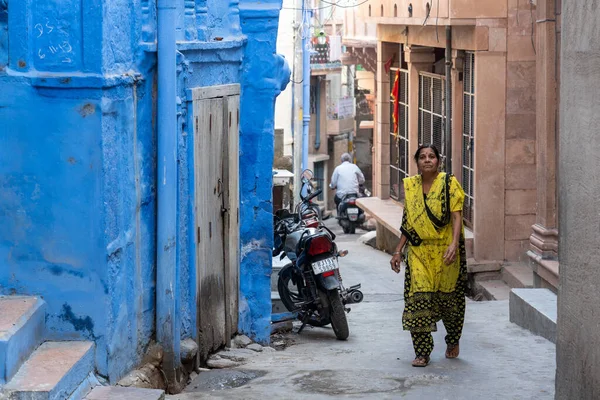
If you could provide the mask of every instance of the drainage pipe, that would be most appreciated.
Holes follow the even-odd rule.
[[[311,76],[310,67],[310,51],[309,47],[310,33],[310,27],[305,27],[304,24],[310,22],[312,18],[312,11],[305,8],[305,2],[303,2],[303,23],[302,27],[303,31],[302,39],[303,85],[303,121],[302,144],[302,168],[303,170],[308,168],[309,135],[310,113],[310,80]]]
[[[320,127],[321,121],[321,101],[320,94],[321,92],[320,87],[321,83],[321,79],[322,78],[318,77],[316,87],[315,93],[316,105],[317,103],[316,112],[316,132],[315,130],[316,135],[314,147],[317,150],[319,150],[321,143],[321,131]]]
[[[452,30],[451,26],[446,26],[446,39],[445,62],[445,78],[446,82],[445,87],[445,108],[446,112],[445,127],[445,142],[446,164],[446,172],[452,173],[452,131],[451,126],[452,122],[451,107],[452,103],[451,94],[451,85],[452,81],[451,77],[452,59],[452,45],[451,41],[452,37]]]
[[[176,89],[177,85],[176,66],[176,26],[177,16],[175,0],[158,0],[157,31],[158,86],[157,109],[157,148],[158,158],[157,165],[157,218],[156,243],[157,249],[156,324],[157,340],[164,350],[163,368],[170,386],[178,384],[178,370],[180,366],[179,333],[179,321],[176,311],[177,281],[176,251],[177,219],[177,98]]]

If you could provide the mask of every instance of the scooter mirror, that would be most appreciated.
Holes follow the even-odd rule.
[[[348,250],[342,250],[338,252],[338,257],[346,257],[344,256],[348,255]]]
[[[308,169],[305,169],[302,174],[302,178],[308,181],[312,180],[314,176],[314,174],[312,170]]]

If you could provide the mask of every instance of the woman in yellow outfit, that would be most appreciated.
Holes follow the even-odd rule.
[[[439,171],[440,157],[438,150],[432,145],[423,145],[416,151],[415,158],[420,174],[404,179],[405,199],[400,241],[390,263],[393,270],[399,274],[404,245],[408,244],[406,263],[404,296],[405,304],[402,321],[404,330],[410,330],[416,357],[411,364],[416,367],[427,367],[434,346],[431,332],[437,330],[436,323],[441,319],[447,331],[445,339],[447,346],[445,354],[447,358],[456,358],[459,354],[459,342],[464,322],[467,276],[462,215],[464,196],[463,190],[454,176]]]

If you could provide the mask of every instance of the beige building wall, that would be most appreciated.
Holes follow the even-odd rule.
[[[447,11],[440,5],[440,18],[446,12],[443,23],[457,24],[453,29],[453,135],[454,139],[453,160],[453,172],[461,178],[462,120],[462,74],[464,50],[475,52],[475,171],[474,258],[481,261],[490,260],[526,261],[533,226],[538,219],[537,213],[538,194],[536,179],[539,173],[536,131],[536,54],[533,45],[536,41],[535,22],[536,10],[528,2],[506,1],[487,1],[475,2],[462,0],[440,3],[448,5]],[[421,10],[415,7],[411,20],[404,14],[404,2],[371,1],[371,21],[378,21],[377,113],[374,134],[374,194],[383,199],[389,198],[389,76],[384,70],[384,63],[395,53],[399,54],[400,43],[405,45],[404,56],[409,68],[410,128],[410,151],[416,150],[418,130],[418,71],[431,69],[434,58],[432,47],[445,48],[445,31],[434,26],[416,26]],[[393,4],[398,4],[398,18],[386,14],[386,9],[393,9]],[[416,168],[411,163],[410,174],[416,173]],[[384,8],[384,17],[380,18],[381,4]]]

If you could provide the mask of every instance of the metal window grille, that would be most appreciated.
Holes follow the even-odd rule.
[[[466,52],[464,67],[463,120],[462,149],[462,157],[463,161],[462,168],[462,183],[465,194],[465,200],[463,208],[463,217],[466,223],[472,226],[474,209],[474,140],[475,136],[474,121],[475,97],[475,85],[474,74],[475,58],[474,53]]]
[[[440,152],[442,169],[445,169],[446,152],[445,145],[445,131],[446,115],[451,115],[451,110],[445,111],[445,77],[442,75],[420,72],[419,103],[419,144],[434,144]],[[451,119],[447,123],[451,123]]]
[[[403,179],[408,176],[409,150],[408,142],[409,116],[408,81],[408,70],[401,69],[399,75],[398,106],[398,131],[393,133],[394,127],[394,100],[390,97],[390,183],[390,197],[397,200],[404,200]],[[390,87],[393,87],[398,69],[393,67],[390,71]]]
[[[321,189],[323,192],[317,197],[317,201],[324,201],[324,193],[326,189],[324,186],[325,182],[325,173],[324,162],[315,162],[314,165],[314,178],[313,178],[316,183],[315,191]]]

